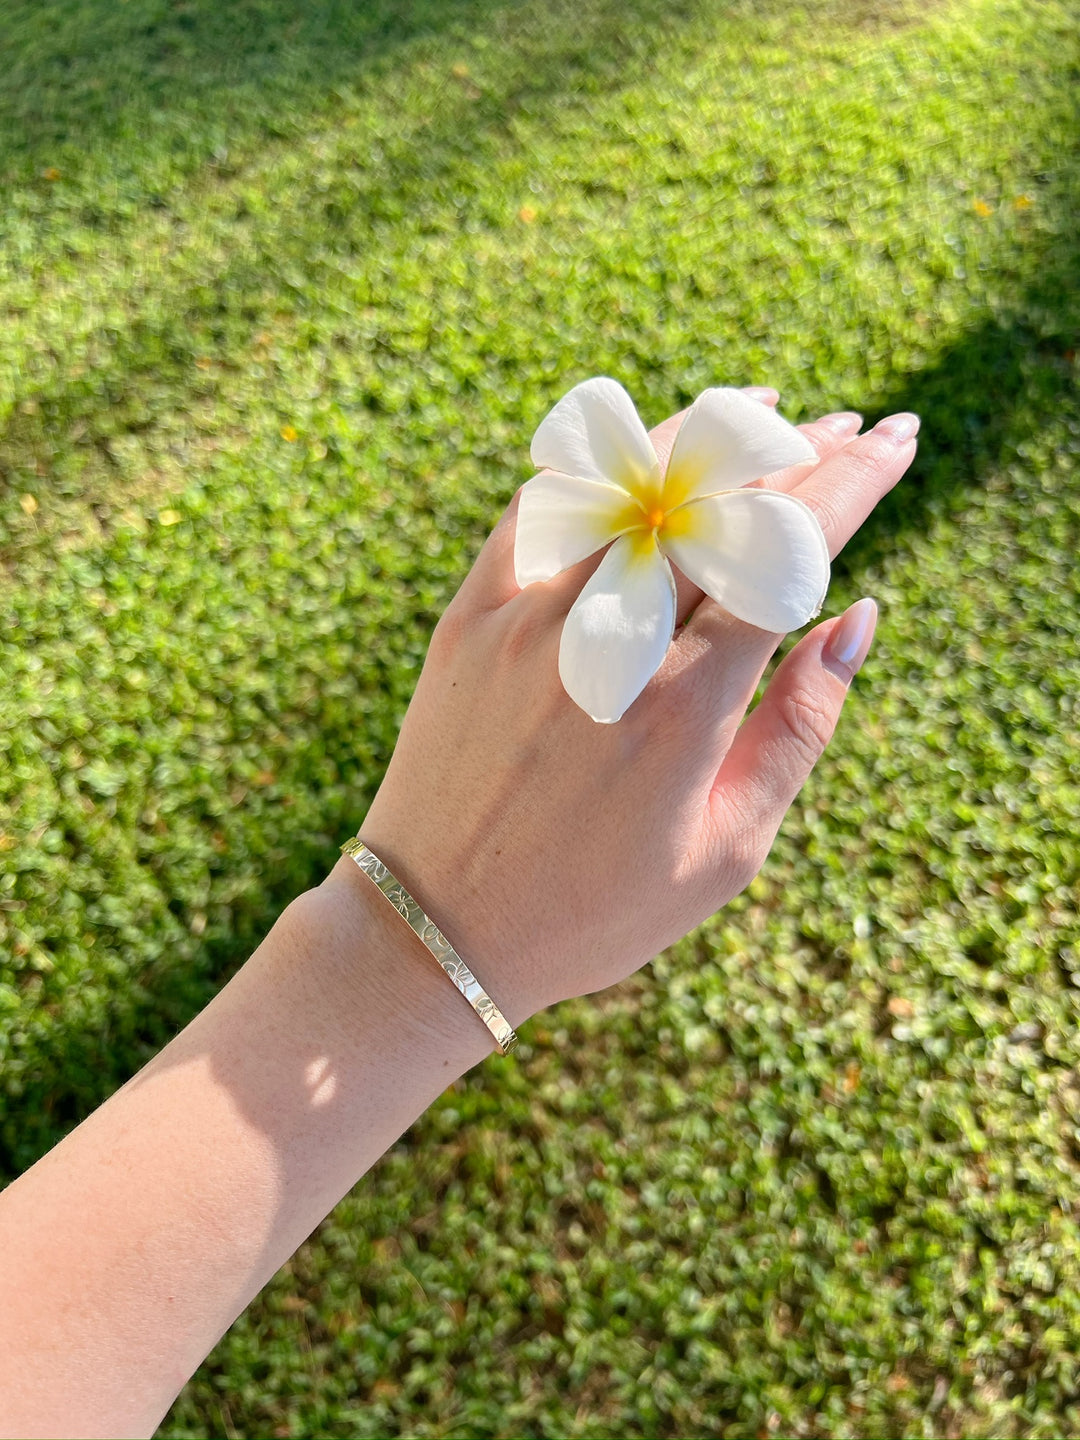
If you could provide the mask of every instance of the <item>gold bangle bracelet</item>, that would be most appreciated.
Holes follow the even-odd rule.
[[[517,1034],[446,937],[386,866],[357,836],[340,847],[374,883],[408,924],[489,1030],[502,1054],[508,1054],[518,1042]]]

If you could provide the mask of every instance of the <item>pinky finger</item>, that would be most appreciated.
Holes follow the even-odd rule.
[[[758,863],[762,862],[785,815],[833,735],[851,681],[869,651],[878,615],[873,599],[861,599],[839,617],[817,626],[791,651],[778,668],[759,703],[740,728],[718,772],[710,798],[714,833],[730,835],[735,828],[749,834]]]

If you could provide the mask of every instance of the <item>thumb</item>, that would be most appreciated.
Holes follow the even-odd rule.
[[[877,607],[873,599],[863,598],[837,618],[816,626],[782,661],[759,703],[740,728],[717,774],[710,799],[717,836],[749,830],[756,870],[764,860],[785,814],[833,735],[852,678],[864,661],[871,644],[877,620]]]

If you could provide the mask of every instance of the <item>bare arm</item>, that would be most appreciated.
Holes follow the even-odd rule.
[[[0,1430],[18,1436],[148,1435],[157,1427],[179,1390],[233,1320],[352,1185],[450,1083],[492,1049],[487,1032],[384,899],[354,867],[293,901],[249,962],[198,1017],[137,1076],[0,1197]]]

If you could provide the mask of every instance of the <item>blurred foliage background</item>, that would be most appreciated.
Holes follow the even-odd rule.
[[[379,784],[435,621],[518,482],[534,425],[571,383],[598,372],[620,378],[653,423],[713,383],[775,383],[793,420],[831,409],[918,410],[924,425],[916,469],[838,561],[828,612],[873,593],[883,622],[836,739],[750,892],[620,991],[537,1017],[516,1059],[490,1061],[452,1089],[338,1209],[233,1328],[176,1403],[166,1436],[1080,1435],[1078,758],[1077,80],[1077,15],[1068,0],[551,0],[369,0],[2,0],[0,71],[0,1161],[8,1178],[32,1162],[204,1005],[295,893],[321,880]]]

